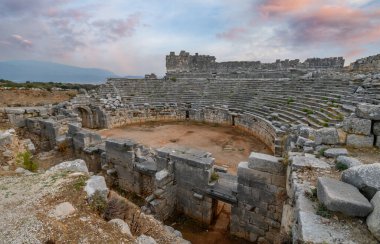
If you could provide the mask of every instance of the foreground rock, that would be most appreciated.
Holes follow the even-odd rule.
[[[339,156],[336,160],[337,163],[344,165],[348,168],[349,168],[357,166],[362,165],[362,164],[358,159],[350,157],[344,156]]]
[[[367,119],[376,120],[380,120],[380,106],[371,104],[361,103],[362,104],[358,104],[358,105],[355,112],[358,117]]]
[[[358,189],[351,185],[334,179],[323,177],[318,178],[317,194],[319,201],[325,205],[329,210],[341,212],[349,216],[357,216],[364,217],[368,215],[372,210],[372,206],[369,202],[358,190]]]
[[[136,244],[157,244],[157,243],[152,237],[148,236],[147,236],[143,234],[144,235],[139,236],[136,240]]]
[[[316,145],[325,144],[331,145],[338,144],[339,142],[339,135],[336,129],[337,128],[324,128],[317,130],[315,134],[315,141]]]
[[[50,172],[63,171],[80,172],[87,173],[89,172],[87,167],[85,161],[81,159],[77,159],[77,160],[70,161],[66,161],[52,167],[47,171]]]
[[[295,169],[307,168],[322,169],[327,169],[331,168],[331,166],[325,162],[319,159],[311,157],[299,156],[295,156],[292,160],[292,168]]]
[[[109,221],[109,223],[114,225],[118,227],[122,233],[128,235],[126,236],[132,237],[132,236],[129,225],[124,221],[121,219],[113,219]]]
[[[362,165],[353,167],[343,171],[342,176],[342,181],[348,183],[357,187],[368,199],[372,199],[376,192],[380,190],[380,163],[374,163],[376,164]]]
[[[103,199],[106,200],[109,192],[109,188],[108,190],[105,180],[106,179],[102,176],[91,176],[89,180],[87,180],[86,185],[84,189],[86,191],[88,199],[92,199],[93,195],[94,197],[95,192],[98,192]]]
[[[63,219],[74,213],[76,211],[74,207],[73,207],[71,203],[67,202],[63,202],[55,207],[49,214],[50,217],[53,217],[57,219]]]
[[[368,216],[366,221],[368,228],[375,237],[380,241],[380,191],[378,191],[372,199],[371,202],[374,208],[373,212]]]
[[[343,148],[329,148],[331,149],[327,149],[324,153],[325,158],[326,157],[330,157],[334,158],[340,156],[344,156],[348,155],[348,153],[347,149]]]
[[[284,165],[283,164],[279,162],[279,158],[266,154],[252,152],[249,157],[248,166],[249,168],[261,171],[272,173],[283,173],[285,169]]]

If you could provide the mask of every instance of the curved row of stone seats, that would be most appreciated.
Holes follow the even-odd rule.
[[[187,78],[178,78],[174,80],[149,79],[129,80],[118,79],[109,81],[100,88],[99,92],[102,97],[111,96],[120,96],[125,104],[164,103],[190,103],[195,107],[215,105],[220,106],[224,105],[248,111],[263,117],[289,124],[308,124],[313,127],[317,128],[337,123],[342,119],[344,114],[340,108],[344,104],[354,105],[360,102],[367,102],[372,99],[376,99],[376,94],[370,93],[376,89],[368,90],[366,94],[359,95],[355,94],[358,85],[348,81],[338,80],[301,80],[279,79],[223,79]]]

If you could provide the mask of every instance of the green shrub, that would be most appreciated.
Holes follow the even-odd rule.
[[[309,191],[305,191],[305,196],[310,199],[310,200],[314,202],[315,201],[317,200],[317,189],[315,188],[313,188]]]
[[[103,197],[99,191],[95,191],[95,192],[92,196],[90,201],[90,205],[91,209],[95,211],[99,214],[103,214],[105,210],[107,207],[107,202]]]
[[[294,99],[290,97],[290,98],[287,99],[287,104],[289,104],[289,105],[294,102]]]
[[[311,110],[306,108],[305,107],[302,111],[306,113],[308,115],[315,113]]]
[[[38,165],[32,160],[32,155],[30,152],[26,151],[22,153],[19,153],[17,156],[17,161],[19,165],[20,165],[27,170],[34,172],[38,169]]]
[[[215,172],[212,172],[210,179],[210,182],[213,182],[218,180],[219,179],[219,175]]]
[[[76,181],[73,186],[74,186],[74,188],[78,191],[82,189],[86,184],[87,177],[85,176],[80,176]]]
[[[327,209],[325,205],[321,203],[319,203],[318,206],[316,214],[322,217],[327,218],[331,218],[331,211]]]
[[[176,80],[176,77],[171,77],[170,80],[174,82],[176,82],[177,78]]]
[[[342,163],[338,162],[339,163],[335,163],[337,164],[335,165],[337,170],[342,171],[346,170],[347,168],[348,170],[348,166]]]

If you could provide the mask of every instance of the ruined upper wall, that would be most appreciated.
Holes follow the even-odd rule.
[[[350,64],[350,69],[354,71],[379,71],[380,69],[380,54],[376,54],[378,55],[370,56],[365,58],[359,59],[354,62]]]
[[[277,60],[273,63],[262,63],[259,61],[245,61],[215,62],[216,58],[213,56],[195,54],[191,56],[188,52],[182,51],[177,55],[173,52],[166,56],[166,66],[168,74],[177,73],[215,73],[220,74],[243,73],[253,73],[265,70],[268,71],[287,71],[290,69],[339,69],[344,67],[344,60],[342,57],[322,58],[310,58],[301,63],[299,59],[291,60],[288,59],[284,60]]]

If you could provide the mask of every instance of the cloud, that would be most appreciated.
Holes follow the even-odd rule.
[[[140,24],[140,14],[135,13],[135,14],[130,15],[128,18],[124,19],[118,19],[102,20],[93,22],[93,26],[96,28],[97,34],[100,40],[110,40],[114,41],[124,37],[130,37],[135,33],[136,29]]]
[[[234,27],[224,32],[218,33],[216,36],[221,39],[224,39],[231,40],[231,41],[240,39],[246,34],[247,30],[246,28],[240,27]]]
[[[266,16],[270,16],[283,15],[290,12],[297,12],[302,11],[306,9],[312,5],[316,1],[314,0],[265,0],[260,3],[258,8],[261,13]]]
[[[10,36],[10,39],[9,37],[11,43],[14,43],[22,47],[23,48],[31,48],[33,45],[32,41],[29,40],[20,35],[16,34],[14,34]]]

